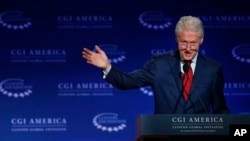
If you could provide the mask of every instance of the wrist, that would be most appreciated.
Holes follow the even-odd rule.
[[[103,67],[103,71],[108,72],[109,72],[111,68],[111,64],[110,63],[108,64],[107,65],[104,69]]]

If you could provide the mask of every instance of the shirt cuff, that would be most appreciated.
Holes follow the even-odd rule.
[[[108,74],[109,73],[111,69],[111,64],[107,69],[103,70],[103,79],[105,79]]]

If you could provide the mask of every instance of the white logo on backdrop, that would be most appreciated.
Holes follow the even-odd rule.
[[[20,98],[18,97],[24,98],[22,97],[29,96],[32,92],[32,86],[30,85],[25,84],[23,79],[13,78],[9,78],[11,79],[6,79],[0,82],[0,91],[3,95],[7,95],[9,97]]]
[[[232,50],[232,56],[237,60],[241,62],[243,62],[250,63],[250,44],[243,44],[245,45],[241,45],[235,46]]]
[[[67,123],[67,119],[62,117],[36,117],[28,118],[18,117],[14,117],[10,119],[11,125],[11,131],[14,132],[49,132],[54,131],[52,132],[59,131],[67,131],[67,127],[66,129]]]
[[[153,96],[154,95],[151,88],[149,87],[141,87],[140,90],[143,94],[150,96]]]
[[[224,88],[225,90],[225,95],[246,95],[246,96],[250,95],[249,91],[250,89],[250,82],[225,82]]]
[[[67,14],[69,15],[61,15],[57,16],[58,28],[59,29],[107,29],[112,28],[112,24],[113,20],[112,16],[108,15],[71,15]]]
[[[65,63],[66,61],[67,53],[65,49],[56,49],[52,48],[46,49],[19,49],[15,48],[10,50],[11,60],[12,63]]]
[[[151,29],[158,30],[168,28],[172,25],[172,20],[171,18],[167,18],[164,14],[164,12],[160,11],[147,11],[143,13],[139,16],[139,21],[142,25],[143,26],[149,28],[147,29]]]
[[[199,16],[203,22],[204,26],[204,28],[219,29],[237,28],[250,28],[250,16],[246,15],[212,15],[214,16],[208,15],[202,15],[200,16]]]
[[[96,128],[102,130],[102,131],[113,132],[117,132],[124,129],[126,126],[126,120],[122,119],[119,119],[118,114],[114,113],[103,113],[96,115],[93,119],[93,123]]]
[[[108,83],[88,82],[77,83],[69,82],[61,82],[57,84],[58,90],[58,96],[65,97],[65,96],[70,97],[68,96],[72,97],[75,96],[79,97],[79,96],[83,97],[96,96],[113,96],[113,91],[112,93],[113,87],[112,85]]]
[[[7,11],[0,14],[0,24],[4,27],[8,28],[9,29],[20,30],[24,30],[22,29],[28,28],[32,25],[31,20],[31,18],[29,18],[25,17],[24,13],[21,11],[16,11],[12,10],[14,11]]]

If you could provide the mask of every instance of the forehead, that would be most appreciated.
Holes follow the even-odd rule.
[[[186,30],[182,31],[178,36],[178,39],[187,40],[196,40],[201,39],[198,32],[191,31],[187,31]]]

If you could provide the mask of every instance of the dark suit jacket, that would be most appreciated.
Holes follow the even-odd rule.
[[[124,72],[113,66],[108,74],[105,79],[110,83],[116,87],[120,89],[131,89],[138,88],[146,86],[151,86],[154,94],[155,106],[154,114],[206,114],[210,113],[217,114],[230,113],[224,96],[224,79],[221,65],[199,53],[197,58],[197,62],[191,90],[189,100],[185,102],[182,95],[182,81],[180,63],[180,56],[178,50],[165,53],[153,55],[152,57],[142,68],[129,73]]]

